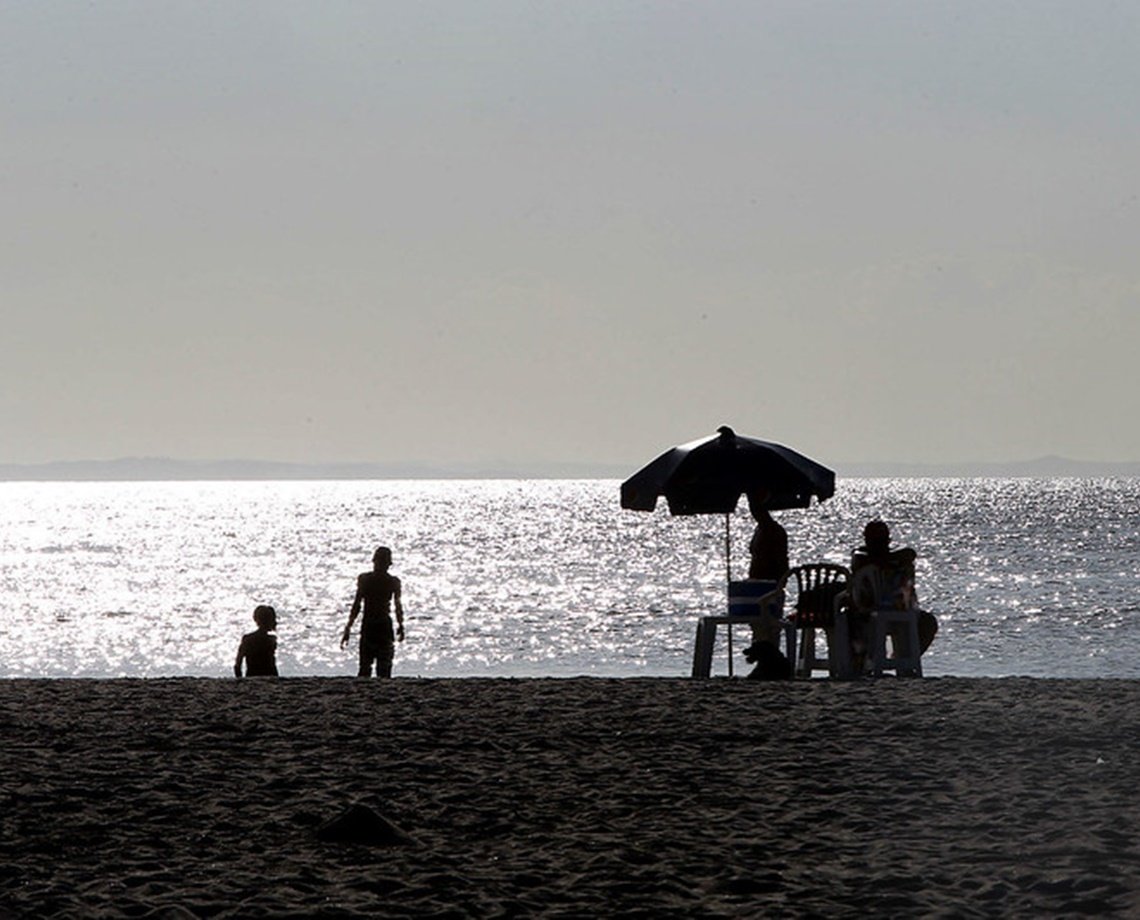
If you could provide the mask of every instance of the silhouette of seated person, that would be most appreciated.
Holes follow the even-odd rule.
[[[235,677],[241,678],[243,662],[245,663],[245,677],[279,676],[275,658],[277,643],[277,637],[274,633],[277,623],[275,608],[267,605],[259,605],[254,609],[253,618],[258,627],[255,631],[245,634],[241,639],[234,666]]]
[[[864,658],[871,637],[870,630],[871,615],[876,609],[917,610],[920,655],[933,643],[939,625],[933,614],[919,609],[915,580],[915,562],[917,555],[914,549],[907,547],[892,550],[889,526],[881,520],[873,520],[866,525],[863,532],[864,544],[852,554],[850,598],[851,633],[857,670]],[[889,629],[893,648],[904,647],[906,640],[905,626],[896,623]]]

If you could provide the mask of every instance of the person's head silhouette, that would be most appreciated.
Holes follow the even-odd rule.
[[[276,628],[277,622],[275,609],[271,606],[267,605],[260,605],[255,608],[253,618],[258,627],[266,631],[272,631]]]
[[[747,500],[752,517],[758,522],[772,520],[766,504],[771,494],[766,491],[759,491],[747,493]]]
[[[883,555],[889,552],[891,536],[888,525],[880,520],[871,520],[865,527],[863,532],[864,542],[867,549],[872,555]]]

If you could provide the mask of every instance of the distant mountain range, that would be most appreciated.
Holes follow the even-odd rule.
[[[130,481],[459,479],[525,478],[536,479],[624,479],[636,471],[637,465],[566,463],[514,464],[510,463],[433,465],[422,463],[364,463],[308,464],[250,460],[192,461],[164,458],[127,458],[103,461],[75,461],[34,464],[0,464],[0,481]],[[1073,477],[1090,478],[1113,477],[1140,477],[1140,462],[1090,462],[1051,456],[1022,462],[929,464],[874,462],[834,464],[839,478],[897,477],[902,478],[943,477]]]
[[[933,464],[879,462],[849,463],[835,467],[839,476],[849,478],[887,477],[902,478],[1048,478],[1060,477],[1093,478],[1140,477],[1140,462],[1104,462],[1076,460],[1055,456],[1046,456],[1026,461],[1004,462],[964,462]]]
[[[313,464],[250,460],[195,461],[166,458],[124,458],[104,461],[62,461],[37,464],[0,464],[0,481],[180,481],[225,480],[328,480],[545,478],[553,479],[596,478],[621,478],[632,472],[616,465],[569,463],[525,464],[497,463],[435,465],[424,463],[347,463]]]

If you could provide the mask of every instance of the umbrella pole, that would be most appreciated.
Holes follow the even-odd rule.
[[[731,543],[730,520],[730,515],[726,513],[725,518],[726,576],[726,598],[727,596],[727,589],[731,582]]]
[[[725,514],[726,578],[726,605],[730,596],[731,576],[731,546],[730,513]],[[728,622],[727,627],[728,655],[728,676],[733,678],[733,657],[732,624]]]

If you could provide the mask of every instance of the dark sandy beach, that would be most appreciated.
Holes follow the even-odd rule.
[[[1140,682],[958,679],[762,685],[740,680],[358,680],[308,678],[276,680],[0,681],[0,916],[27,917],[557,917],[946,916],[1136,915],[1140,910]],[[321,840],[320,828],[354,803],[366,805],[414,839],[390,845]]]

